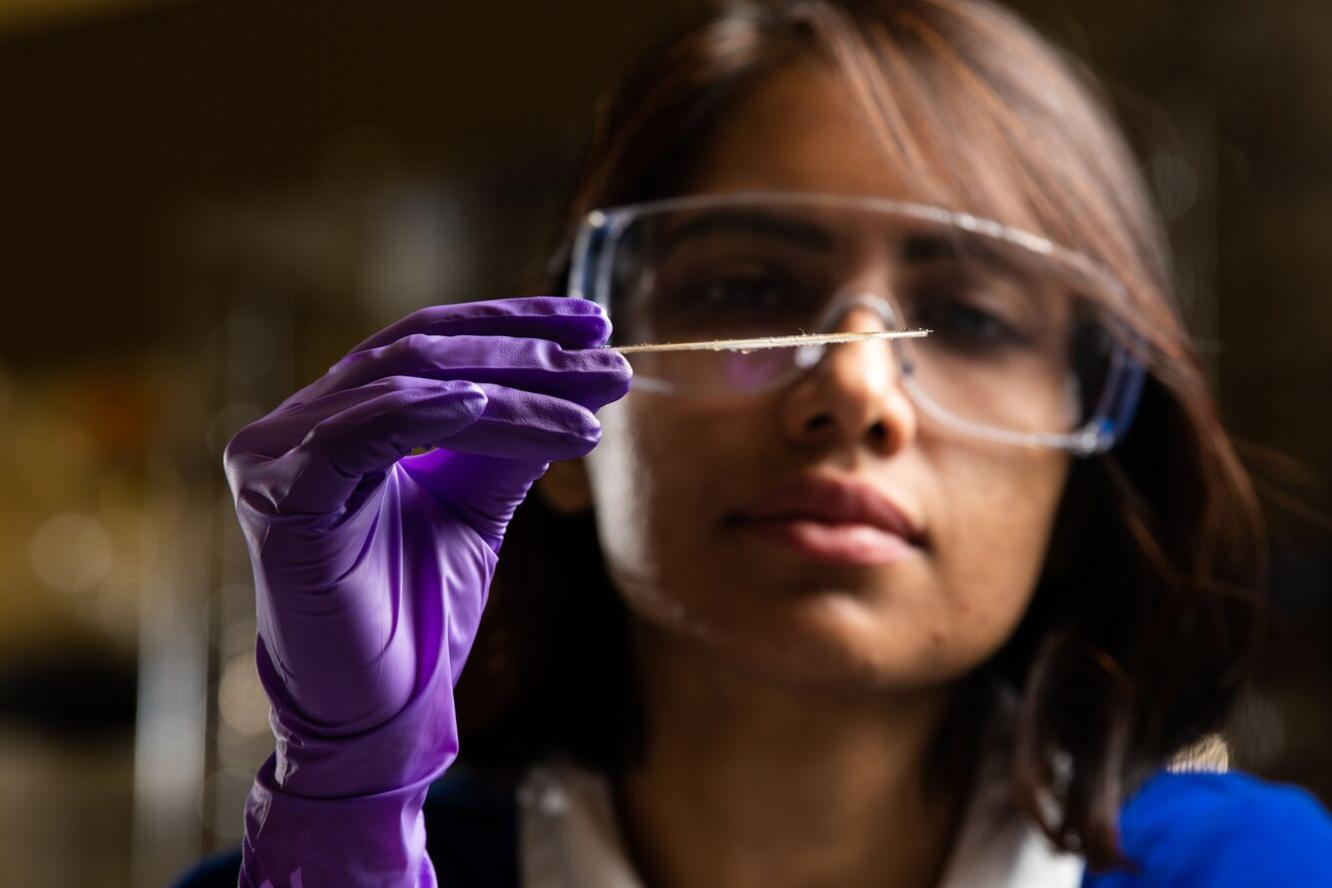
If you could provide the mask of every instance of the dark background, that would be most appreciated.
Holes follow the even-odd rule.
[[[249,776],[271,745],[252,668],[252,588],[220,471],[220,448],[231,432],[307,381],[372,328],[424,303],[516,295],[540,256],[600,92],[683,2],[499,3],[72,0],[0,3],[0,599],[0,857],[15,885],[157,884],[198,853],[236,841]],[[1325,1],[1028,2],[1014,4],[1102,76],[1154,185],[1178,252],[1178,287],[1232,430],[1247,443],[1264,484],[1282,504],[1272,514],[1277,557],[1271,639],[1262,674],[1229,735],[1237,763],[1272,778],[1298,781],[1332,801],[1332,559],[1329,555],[1332,348],[1332,52],[1332,5]]]

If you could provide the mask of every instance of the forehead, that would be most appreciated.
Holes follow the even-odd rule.
[[[925,194],[916,176],[894,164],[876,139],[871,123],[850,92],[847,82],[826,64],[811,58],[801,58],[776,70],[749,90],[725,115],[702,150],[689,181],[689,193],[723,193],[748,190],[793,190],[865,195],[905,201],[923,201]]]
[[[940,79],[930,90],[878,82],[874,88],[889,94],[894,110],[882,116],[869,111],[877,99],[857,97],[850,77],[814,56],[795,59],[766,76],[729,108],[701,148],[685,188],[686,193],[723,193],[751,190],[786,190],[858,195],[938,206],[996,220],[1020,229],[1048,235],[1025,188],[1026,177],[1016,174],[1015,160],[1006,153],[1012,147],[993,143],[995,128],[976,123],[976,116],[986,113]],[[970,120],[969,126],[954,126],[948,120]]]

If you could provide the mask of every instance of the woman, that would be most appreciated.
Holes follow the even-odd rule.
[[[272,702],[277,750],[258,775],[247,806],[242,885],[428,885],[441,884],[604,885],[1332,885],[1332,825],[1308,794],[1235,775],[1171,775],[1164,766],[1223,722],[1252,648],[1263,533],[1250,486],[1226,439],[1170,295],[1164,243],[1130,155],[1089,85],[1012,15],[979,0],[747,3],[708,15],[648,55],[609,106],[575,195],[555,290],[578,296],[485,301],[425,309],[378,334],[230,444],[226,465],[255,565],[259,620],[258,668]],[[620,354],[602,345],[895,328],[928,336],[744,351]],[[459,695],[471,772],[454,769],[423,814],[428,789],[459,753],[453,691],[471,658]]]

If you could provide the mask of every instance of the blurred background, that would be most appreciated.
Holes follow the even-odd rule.
[[[378,326],[424,303],[518,295],[540,261],[600,92],[683,3],[649,2],[326,3],[309,0],[0,0],[0,686],[0,855],[9,885],[160,885],[199,855],[238,842],[244,792],[271,744],[253,665],[253,589],[219,462],[224,442]],[[1332,5],[1324,1],[1021,0],[1014,4],[1105,77],[1173,231],[1181,294],[1233,430],[1248,442],[1274,501],[1275,605],[1263,669],[1229,736],[1239,765],[1269,777],[1300,782],[1332,803],[1332,539],[1325,516],[1332,513],[1332,437],[1328,395],[1332,372]]]

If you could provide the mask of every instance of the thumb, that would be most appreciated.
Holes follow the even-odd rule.
[[[428,489],[472,527],[497,554],[506,530],[517,508],[525,498],[534,482],[544,474],[551,463],[531,459],[509,458],[436,449],[401,461],[400,469]]]

